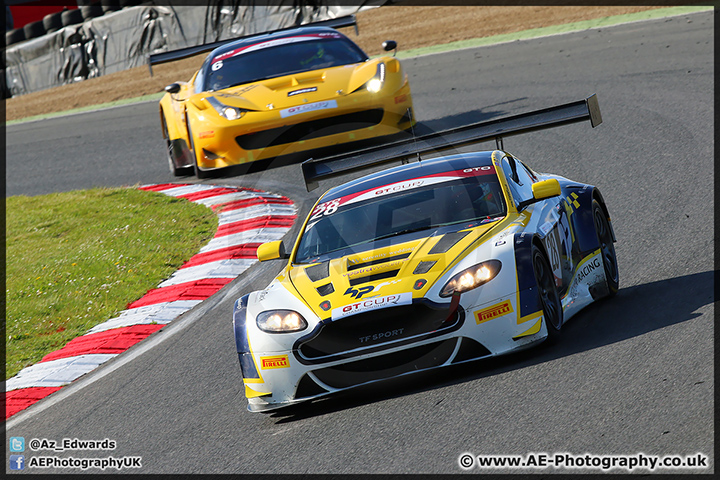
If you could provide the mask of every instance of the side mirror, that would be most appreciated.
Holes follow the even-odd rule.
[[[548,179],[532,184],[532,190],[534,199],[537,201],[561,195],[561,188],[559,183],[557,179]]]
[[[542,200],[561,195],[561,188],[557,179],[549,179],[534,183],[532,186],[533,198],[520,202],[517,208],[519,212],[530,205]]]
[[[165,91],[171,94],[175,94],[179,92],[181,88],[181,86],[177,83],[172,83],[164,88]]]
[[[398,49],[397,48],[397,42],[396,42],[392,40],[387,40],[382,43],[382,48],[383,46],[384,51],[389,51]],[[393,56],[395,56],[396,52],[395,53],[394,51]]]
[[[261,245],[257,249],[257,254],[258,260],[262,262],[265,261],[277,259],[284,259],[289,258],[285,251],[284,245],[282,241],[276,241],[272,242],[268,242]]]

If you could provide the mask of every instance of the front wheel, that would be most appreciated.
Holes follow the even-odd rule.
[[[609,297],[615,295],[619,288],[619,276],[616,253],[614,247],[612,235],[607,217],[597,200],[593,200],[592,205],[592,210],[596,233],[600,246],[603,263],[609,293]]]
[[[163,130],[163,135],[166,141],[167,158],[170,172],[175,176],[183,176],[190,175],[193,170],[189,167],[178,167],[174,160],[173,147],[173,143],[169,136],[166,121],[164,114],[161,117],[162,128]]]
[[[563,313],[562,306],[555,282],[555,279],[546,256],[538,246],[532,245],[532,258],[533,268],[538,289],[538,294],[540,299],[548,333],[547,341],[554,342],[559,336],[563,321]]]

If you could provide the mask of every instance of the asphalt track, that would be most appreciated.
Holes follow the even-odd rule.
[[[608,455],[708,455],[710,467],[696,473],[714,472],[714,310],[713,13],[703,13],[404,60],[411,77],[416,110],[424,128],[438,129],[577,100],[597,92],[605,122],[595,130],[583,123],[506,139],[504,147],[538,169],[599,186],[609,205],[616,234],[622,288],[616,297],[587,308],[566,325],[559,345],[384,383],[272,415],[248,414],[231,329],[232,302],[244,292],[264,287],[281,266],[272,262],[253,267],[210,301],[96,371],[8,421],[7,437],[116,440],[117,449],[105,452],[26,452],[27,459],[38,454],[79,458],[142,456],[142,473],[461,473],[459,455],[526,455],[532,452]],[[37,194],[98,186],[172,181],[164,157],[154,102],[7,127],[7,194]],[[218,180],[280,193],[295,200],[302,216],[320,192],[306,193],[296,164]],[[552,474],[556,469],[511,471]],[[70,472],[56,467],[41,473]]]

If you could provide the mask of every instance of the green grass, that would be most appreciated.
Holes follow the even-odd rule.
[[[7,197],[6,205],[6,380],[96,325],[112,318],[169,276],[212,238],[217,228],[217,217],[209,208],[162,194],[130,188],[100,188],[89,190],[30,197],[25,196]]]

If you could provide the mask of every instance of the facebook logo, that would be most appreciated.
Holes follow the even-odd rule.
[[[11,437],[10,440],[10,451],[13,452],[24,452],[25,448],[25,442],[24,437]]]
[[[25,464],[24,455],[10,455],[9,464],[11,470],[24,470]]]

